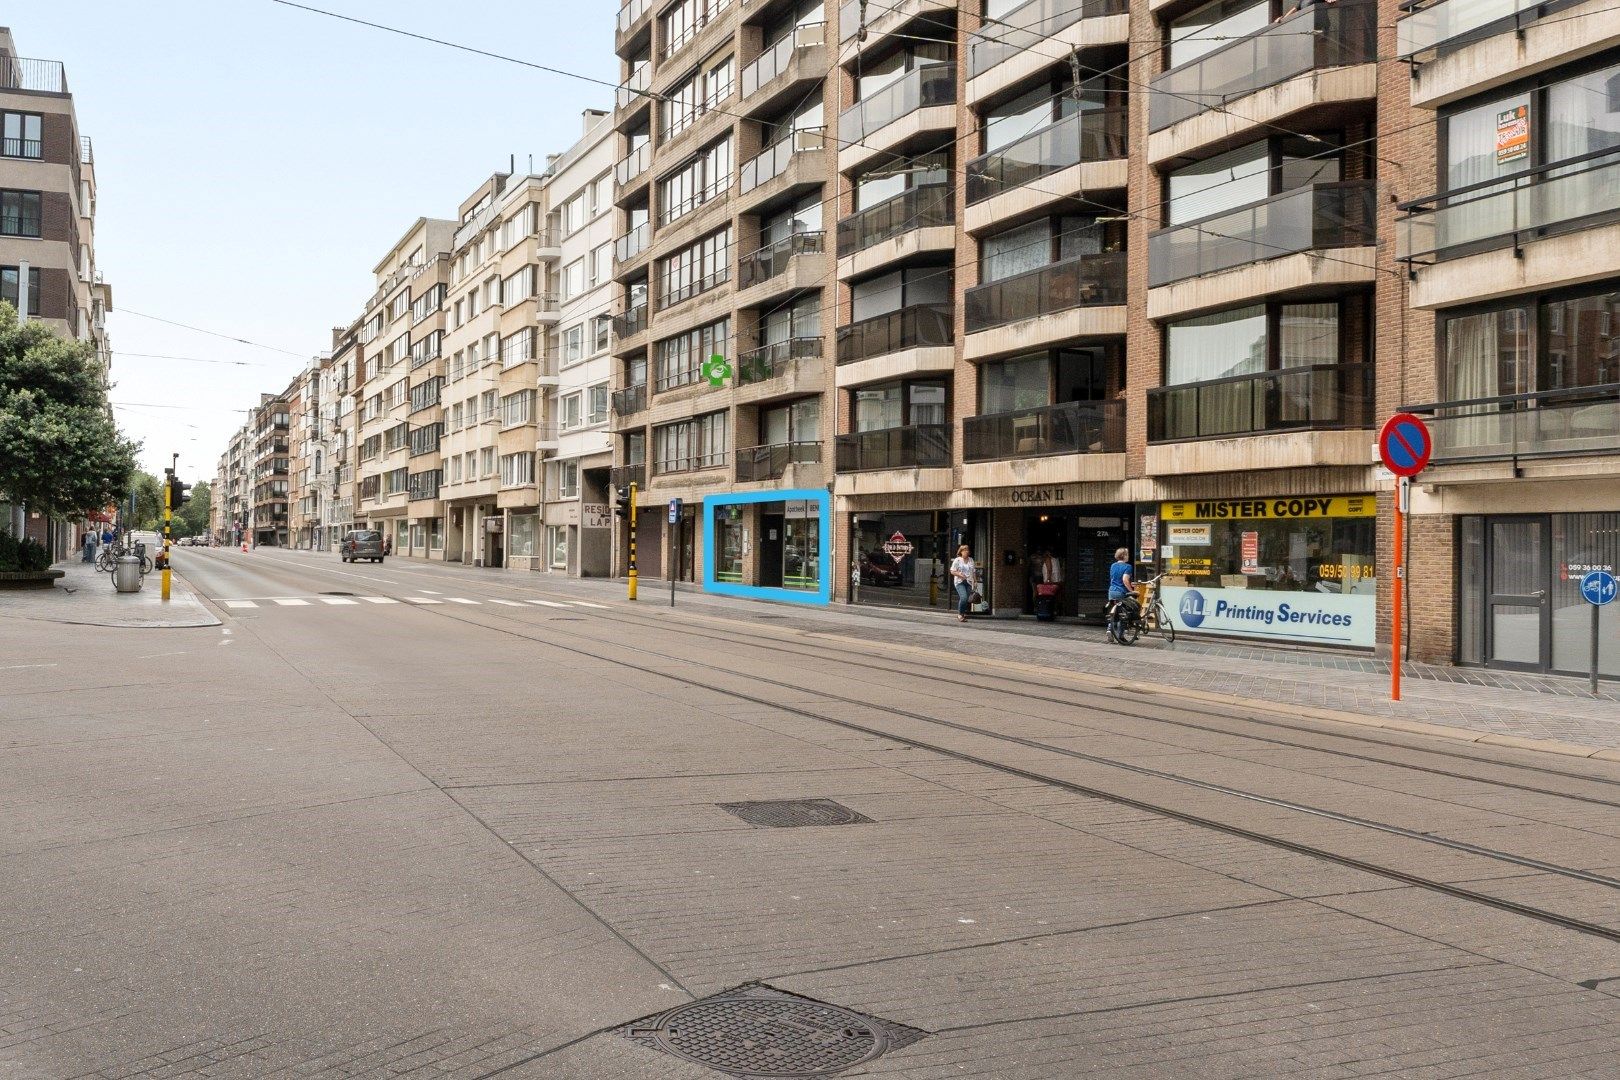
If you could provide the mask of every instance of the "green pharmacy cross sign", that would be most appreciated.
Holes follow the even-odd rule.
[[[714,388],[722,387],[727,379],[732,376],[732,369],[725,357],[719,354],[714,354],[702,365],[701,374]]]

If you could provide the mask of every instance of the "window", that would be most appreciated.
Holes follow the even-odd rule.
[[[423,337],[412,345],[410,355],[412,369],[417,368],[439,357],[441,353],[443,331],[435,330]]]
[[[584,191],[566,201],[560,209],[559,214],[560,225],[564,236],[569,236],[583,228],[588,219],[587,195]]]
[[[654,429],[654,470],[661,473],[680,472],[717,466],[725,464],[729,440],[729,413],[722,411],[663,426]]]
[[[560,424],[563,430],[569,430],[579,427],[581,423],[581,405],[582,399],[580,393],[573,393],[560,398],[558,402],[558,411]]]
[[[588,414],[586,422],[590,424],[596,424],[605,423],[608,418],[610,393],[608,383],[601,383],[588,388],[587,392]]]
[[[389,305],[389,322],[401,317],[409,310],[411,301],[409,289],[404,289],[392,298]]]
[[[498,400],[498,391],[490,390],[482,393],[482,414],[487,419],[493,419],[496,415]]]
[[[416,456],[439,451],[443,428],[442,423],[433,423],[417,427],[408,428],[408,435],[411,456]]]
[[[439,377],[435,377],[410,387],[411,410],[413,413],[439,404],[443,379]]]
[[[614,251],[614,245],[610,242],[599,246],[593,253],[590,284],[594,286],[599,285],[611,280]]]
[[[1124,238],[1121,222],[1101,224],[1093,215],[1066,215],[1040,220],[984,237],[980,249],[980,283],[987,283],[1027,273],[1057,262],[1103,252],[1123,250]]]
[[[41,195],[37,192],[11,191],[0,191],[0,235],[41,237]]]
[[[946,423],[947,391],[942,381],[926,380],[911,382],[897,382],[862,388],[855,390],[855,428],[857,432],[879,431],[911,426],[938,426]]]
[[[367,461],[376,458],[381,453],[382,435],[378,434],[368,437],[362,441],[360,448],[360,460]]]
[[[437,312],[444,299],[445,289],[444,284],[436,284],[414,300],[411,309],[413,323],[418,322]]]
[[[809,397],[785,405],[762,409],[759,419],[759,445],[777,445],[793,443],[814,443],[820,440],[820,397]]]
[[[532,451],[500,456],[500,466],[501,486],[506,487],[534,484],[534,474],[535,455]]]
[[[695,382],[700,376],[702,364],[713,354],[726,352],[730,337],[730,323],[728,318],[659,342],[657,348],[656,389],[661,391]]]
[[[586,272],[584,259],[578,259],[565,266],[560,277],[560,299],[565,301],[577,297],[585,291]]]
[[[500,235],[501,248],[505,250],[515,246],[519,241],[535,233],[536,207],[532,203],[524,206],[503,222]]]
[[[493,276],[486,279],[482,286],[483,296],[483,304],[486,309],[502,304],[501,285],[501,280],[499,276]]]
[[[387,366],[392,367],[406,360],[411,355],[411,336],[407,333],[396,338],[389,344],[386,354],[386,360]]]
[[[1178,67],[1220,48],[1226,43],[1265,28],[1273,20],[1270,0],[1216,0],[1172,21],[1169,27],[1169,45],[1168,68]]]
[[[382,446],[385,453],[390,453],[405,447],[409,444],[410,426],[404,423],[400,423],[388,429],[382,436],[383,442]]]
[[[513,512],[508,515],[507,555],[516,558],[533,558],[537,553],[536,548],[539,516],[535,514],[522,514]]]
[[[501,400],[501,427],[508,428],[533,422],[536,391],[530,389],[520,391],[504,396]]]
[[[526,265],[504,279],[501,289],[502,302],[508,306],[514,305],[535,295],[535,266]]]
[[[731,232],[729,226],[659,262],[658,280],[661,297],[660,306],[666,307],[674,305],[715,287],[729,279]]]
[[[535,339],[535,328],[526,328],[502,339],[500,349],[501,365],[504,370],[535,359],[534,343]]]
[[[0,267],[0,300],[10,304],[20,310],[19,296],[20,268],[15,266]],[[28,303],[27,315],[40,316],[40,269],[30,266],[27,283]]]
[[[384,408],[390,410],[404,403],[410,394],[409,380],[401,379],[387,388],[384,392]]]
[[[1256,305],[1209,314],[1166,325],[1165,385],[1172,385],[1207,381],[1275,369],[1317,365],[1331,365],[1340,363],[1340,304],[1326,303]]]
[[[1614,314],[1620,310],[1620,292],[1601,290],[1570,295],[1516,298],[1488,311],[1444,317],[1440,325],[1441,357],[1441,392],[1446,400],[1455,401],[1574,389],[1620,382],[1620,339]],[[1482,415],[1466,436],[1479,443],[1488,432],[1498,437],[1501,430],[1494,415]]]
[[[551,569],[566,570],[568,561],[568,535],[569,531],[567,526],[553,525],[547,527],[546,533],[547,549]]]
[[[605,173],[591,183],[589,195],[590,212],[593,217],[610,209],[612,205],[613,177],[611,173]]]
[[[581,323],[566,328],[560,333],[559,337],[561,364],[566,365],[572,364],[584,359],[584,327]]]
[[[38,159],[42,157],[42,117],[37,114],[6,111],[0,114],[0,156]]]
[[[593,353],[601,353],[610,348],[612,337],[612,317],[608,315],[598,315],[594,320],[594,328]]]
[[[1336,147],[1337,135],[1322,135],[1308,139],[1292,136],[1257,142],[1179,169],[1167,177],[1167,219],[1170,224],[1191,222],[1316,183],[1334,182],[1342,178],[1341,153]]]
[[[728,136],[701,151],[683,166],[661,180],[659,186],[660,222],[666,224],[677,220],[725,192],[730,186],[732,174],[732,139]]]
[[[409,487],[409,479],[408,468],[399,468],[383,474],[383,494],[389,496],[406,493]]]

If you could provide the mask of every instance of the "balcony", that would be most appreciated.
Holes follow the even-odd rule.
[[[971,463],[1059,455],[1125,452],[1125,402],[1121,399],[1097,401],[1075,402],[965,418],[963,422],[963,461]]]
[[[883,2],[867,2],[864,28],[866,33],[862,48],[915,19],[921,19],[925,14],[936,13],[928,21],[937,25],[941,20],[940,16],[957,9],[957,0],[883,0]],[[848,0],[840,8],[839,38],[845,45],[856,37],[862,28],[861,16],[862,0]]]
[[[837,248],[840,259],[913,230],[939,226],[951,226],[954,221],[954,204],[950,187],[946,184],[931,184],[915,187],[839,221],[837,227]]]
[[[954,340],[952,307],[948,304],[926,304],[902,309],[840,327],[837,331],[837,364],[845,365],[908,349],[944,346],[950,347]]]
[[[735,480],[740,483],[782,480],[791,465],[820,464],[822,443],[802,441],[737,449],[735,456]]]
[[[648,306],[645,302],[631,308],[624,313],[612,315],[612,325],[615,336],[621,341],[632,338],[646,330],[648,326]]]
[[[819,337],[796,337],[762,346],[742,353],[737,360],[736,381],[740,396],[756,401],[771,395],[770,391],[801,393],[811,389],[810,382],[819,380],[820,364],[801,365],[800,360],[819,360],[823,353],[823,339]],[[749,393],[743,388],[761,388],[764,393]]]
[[[1317,365],[1235,376],[1203,382],[1150,389],[1148,393],[1148,442],[1153,443],[1257,435],[1296,430],[1331,430],[1369,428],[1373,422],[1373,365]]]
[[[836,469],[840,473],[909,468],[950,468],[950,429],[945,425],[915,425],[904,427],[840,435],[835,439]]]
[[[973,33],[968,40],[968,78],[975,78],[1000,63],[1024,52],[1041,54],[1045,42],[1057,37],[1062,31],[1083,19],[1124,13],[1128,9],[1124,0],[1030,0],[994,22],[993,27]]]
[[[618,110],[625,111],[634,106],[648,102],[650,98],[648,91],[650,86],[652,66],[649,62],[644,61],[634,67],[630,74],[616,91],[616,102]]]
[[[615,416],[627,416],[642,412],[647,407],[648,393],[647,384],[643,382],[615,391],[611,396],[612,411]]]
[[[650,142],[643,142],[615,164],[615,179],[620,187],[626,187],[646,172],[650,163],[652,148]]]
[[[1558,3],[1533,3],[1528,0],[1411,0],[1400,5],[1403,15],[1396,23],[1396,55],[1412,65],[1411,103],[1418,108],[1437,108],[1515,78],[1531,76],[1612,46],[1620,37],[1620,10],[1609,0],[1564,0]]]
[[[969,161],[966,165],[967,188],[966,201],[971,205],[1083,163],[1126,158],[1126,109],[1116,107],[1089,110],[1075,114],[1002,148]]]
[[[968,290],[964,296],[966,330],[970,333],[1080,307],[1124,304],[1126,268],[1123,251],[1079,256]]]
[[[1166,228],[1149,235],[1148,285],[1155,287],[1301,252],[1371,246],[1375,243],[1376,181],[1359,180],[1311,185],[1193,223]]]
[[[627,263],[643,254],[647,250],[651,234],[650,223],[645,222],[615,240],[615,260],[620,263]]]
[[[790,92],[802,81],[821,77],[826,71],[825,52],[826,26],[824,22],[800,24],[742,69],[740,75],[740,96],[746,108],[767,110],[775,99]],[[748,100],[763,89],[772,90],[757,102]],[[807,62],[806,55],[820,53],[820,63]]]
[[[653,462],[653,476],[682,474],[725,467],[728,454],[724,451],[711,451],[703,453],[682,454]]]
[[[934,63],[914,69],[895,82],[878,90],[840,115],[839,136],[845,151],[841,154],[840,167],[845,169],[885,147],[864,145],[871,136],[907,117],[929,108],[944,107],[937,126],[955,127],[956,63]],[[861,143],[849,162],[842,158]],[[919,129],[931,125],[919,116]]]
[[[645,487],[646,479],[646,470],[644,462],[612,467],[610,473],[610,483],[615,488],[628,488],[632,483],[640,487]]]
[[[651,0],[627,0],[619,9],[616,22],[616,48],[622,50],[633,36],[651,24],[647,17],[651,8]]]
[[[1620,382],[1602,385],[1412,406],[1405,410],[1426,416],[1433,441],[1432,465],[1519,461],[1549,458],[1620,454]]]
[[[809,231],[792,234],[738,259],[739,289],[747,289],[777,277],[786,271],[794,258],[802,254],[821,254],[825,251],[824,233],[820,231]]]
[[[1157,132],[1258,91],[1273,87],[1299,76],[1336,67],[1372,63],[1377,55],[1377,8],[1370,0],[1342,0],[1334,4],[1317,4],[1153,78],[1149,103],[1149,131]]]
[[[64,65],[60,61],[24,58],[7,55],[0,55],[0,90],[17,90],[42,93],[68,94]]]
[[[825,133],[823,127],[796,130],[774,143],[755,157],[742,164],[739,173],[739,195],[745,195],[774,179],[787,173],[801,155],[820,154],[825,150]]]

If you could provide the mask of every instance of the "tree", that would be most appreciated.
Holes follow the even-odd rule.
[[[164,498],[162,484],[157,477],[144,471],[137,471],[133,476],[134,508],[130,527],[144,531],[155,531],[161,529]]]
[[[19,323],[14,307],[0,302],[0,492],[15,503],[52,516],[76,514],[116,503],[128,490],[139,446],[119,432],[109,412],[99,364],[91,344],[62,338],[38,321]]]
[[[189,502],[178,511],[175,524],[172,531],[175,536],[206,535],[209,531],[209,523],[211,503],[211,488],[209,482],[199,481],[192,486]]]

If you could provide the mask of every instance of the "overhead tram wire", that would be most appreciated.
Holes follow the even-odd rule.
[[[127,307],[120,306],[117,311],[123,314],[130,314],[138,317],[249,346],[300,358],[306,361],[310,358],[307,354],[257,342],[244,338],[196,326],[134,310]]]

